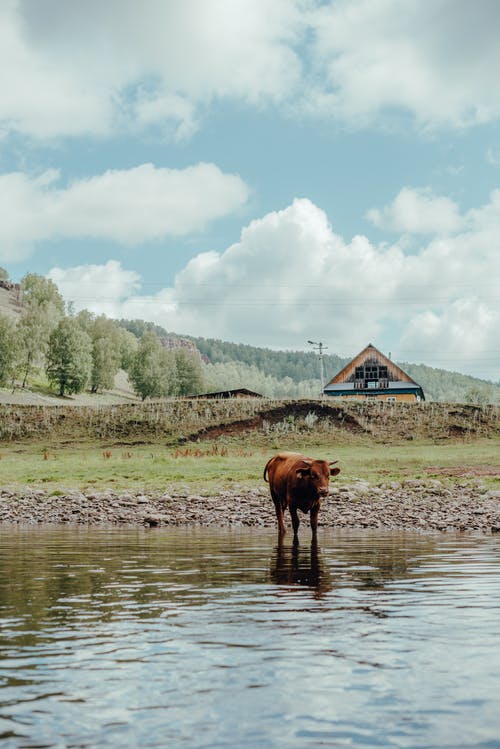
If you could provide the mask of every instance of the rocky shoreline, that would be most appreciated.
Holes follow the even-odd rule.
[[[209,496],[177,490],[159,495],[147,495],[136,492],[117,492],[107,491],[86,494],[76,491],[69,491],[63,495],[27,488],[22,491],[0,490],[0,525],[16,524],[21,525],[59,524],[98,526],[136,526],[157,527],[187,525],[221,527],[274,527],[276,523],[273,507],[267,487],[251,488],[241,486]],[[370,528],[428,531],[463,531],[489,534],[500,533],[500,489],[490,489],[480,481],[459,484],[434,480],[409,480],[374,487],[363,481],[331,488],[330,496],[323,502],[319,518],[319,526],[333,528]],[[301,527],[309,527],[308,517],[301,515]],[[290,520],[287,516],[286,523],[290,528]]]

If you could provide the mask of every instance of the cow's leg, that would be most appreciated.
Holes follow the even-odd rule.
[[[284,520],[284,513],[282,505],[280,499],[276,494],[272,494],[272,498],[275,506],[276,515],[278,524],[278,528],[279,536],[285,535],[286,531]]]
[[[311,508],[310,515],[310,522],[312,533],[312,538],[315,542],[317,538],[317,527],[318,523],[319,507]]]
[[[294,541],[297,542],[298,540],[298,531],[300,522],[298,514],[297,509],[294,505],[290,505],[290,512],[294,534]]]

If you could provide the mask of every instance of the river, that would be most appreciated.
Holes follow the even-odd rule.
[[[399,747],[407,749],[500,749],[500,537],[365,531],[320,531],[318,547],[311,547],[305,531],[299,548],[288,537],[280,547],[272,530],[130,529],[14,528],[0,528],[0,742],[2,749],[73,747],[170,747],[251,749],[281,747]]]

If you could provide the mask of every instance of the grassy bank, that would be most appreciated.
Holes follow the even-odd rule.
[[[452,481],[463,481],[463,476],[484,475],[486,483],[498,485],[500,470],[500,408],[493,406],[481,407],[428,403],[411,405],[368,402],[295,401],[247,400],[180,400],[102,407],[0,407],[0,474],[2,487],[15,488],[28,486],[56,491],[71,489],[102,491],[107,488],[161,492],[171,488],[210,493],[239,484],[250,486],[262,485],[262,470],[268,458],[279,449],[297,450],[317,457],[341,461],[340,484],[362,479],[377,483],[450,475]]]
[[[197,492],[209,494],[240,484],[247,486],[263,485],[262,474],[265,463],[275,450],[274,440],[260,438],[253,441],[247,437],[215,442],[211,441],[177,447],[166,447],[157,443],[132,447],[110,446],[104,448],[91,443],[80,446],[62,446],[51,448],[34,443],[22,445],[4,445],[1,449],[0,469],[3,488],[18,489],[24,486],[63,492],[69,489],[78,489],[85,492],[109,489],[120,490],[132,489],[147,492],[161,492],[170,490]],[[361,479],[377,484],[401,480],[450,476],[451,481],[461,481],[475,475],[484,476],[483,480],[496,488],[500,488],[499,440],[481,440],[473,442],[449,442],[438,445],[427,442],[394,445],[329,442],[291,437],[281,443],[283,448],[303,451],[314,456],[338,460],[342,471],[335,483],[346,484]]]

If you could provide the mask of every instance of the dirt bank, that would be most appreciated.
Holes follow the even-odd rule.
[[[326,438],[372,440],[389,444],[403,441],[426,440],[441,442],[446,440],[469,441],[482,438],[500,439],[500,405],[480,406],[438,403],[394,403],[370,401],[338,402],[306,400],[277,401],[261,398],[244,399],[173,399],[113,405],[99,404],[98,398],[93,405],[71,406],[0,404],[0,440],[5,442],[51,440],[52,444],[80,444],[84,441],[111,444],[131,442],[147,444],[160,439],[163,444],[176,445],[190,441],[258,436],[281,440],[284,435],[322,435]]]
[[[67,492],[63,497],[38,490],[27,489],[16,493],[4,489],[0,494],[0,524],[65,524],[119,526],[141,525],[146,526],[193,525],[226,527],[231,526],[273,527],[275,523],[274,509],[266,487],[254,489],[237,487],[230,491],[222,491],[214,497],[183,493],[148,496],[142,494],[105,492],[85,495],[78,492]],[[329,497],[323,504],[320,514],[320,527],[376,528],[430,531],[463,531],[487,533],[500,533],[500,490],[488,490],[480,481],[459,485],[438,481],[407,480],[401,484],[395,482],[390,485],[371,486],[365,482],[359,481],[351,485],[333,488]],[[309,525],[308,517],[300,515],[303,528]]]

